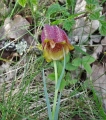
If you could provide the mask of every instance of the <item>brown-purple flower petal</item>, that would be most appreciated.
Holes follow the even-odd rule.
[[[45,25],[45,26],[42,32],[41,36],[42,44],[44,52],[44,56],[48,62],[52,60],[57,60],[62,59],[64,55],[63,50],[64,49],[66,55],[69,51],[69,50],[73,50],[74,48],[69,42],[68,36],[66,34],[62,29],[57,26],[55,26]]]

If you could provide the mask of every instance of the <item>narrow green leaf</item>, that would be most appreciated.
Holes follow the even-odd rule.
[[[47,92],[46,81],[44,73],[44,68],[43,71],[43,80],[44,86],[44,90],[46,101],[47,106],[48,110],[48,112],[49,120],[52,120],[52,114],[50,104],[48,94]]]
[[[26,7],[25,6],[27,2],[27,0],[18,0],[18,2],[22,7]]]
[[[61,81],[64,75],[65,68],[66,62],[65,53],[63,48],[64,58],[64,62],[61,74],[58,80],[56,87],[56,89],[59,89],[60,87]]]
[[[55,118],[54,120],[58,120],[59,111],[60,107],[60,103],[61,95],[61,91],[58,98],[58,102],[56,107]]]

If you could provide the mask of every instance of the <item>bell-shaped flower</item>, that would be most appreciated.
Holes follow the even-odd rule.
[[[63,58],[64,56],[64,52],[66,55],[69,51],[74,49],[74,48],[70,43],[68,37],[64,31],[60,28],[57,26],[55,26],[45,25],[42,32],[41,36],[43,51],[44,56],[47,62],[49,62],[53,60],[59,60]]]

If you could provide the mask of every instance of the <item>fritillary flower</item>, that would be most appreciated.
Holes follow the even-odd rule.
[[[59,60],[63,58],[64,57],[64,53],[67,54],[69,51],[74,49],[74,48],[70,43],[68,37],[64,31],[65,30],[63,30],[57,26],[55,26],[45,25],[42,32],[41,36],[43,51],[44,56],[47,62],[49,62],[53,60]],[[64,48],[64,52],[63,51]]]

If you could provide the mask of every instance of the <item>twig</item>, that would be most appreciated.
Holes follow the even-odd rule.
[[[99,45],[106,46],[106,44],[98,44],[94,45],[76,45],[79,46],[90,47],[98,47]]]
[[[80,19],[87,16],[87,13],[84,14],[78,17],[74,18],[74,20]]]

